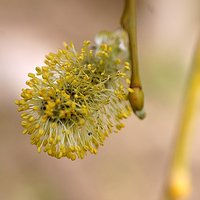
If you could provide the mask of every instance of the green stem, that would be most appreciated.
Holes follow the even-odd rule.
[[[138,59],[137,42],[137,34],[136,29],[137,31],[136,18],[136,1],[134,0],[125,0],[125,6],[124,11],[122,15],[121,22],[123,28],[127,31],[129,39],[129,44],[130,56],[132,67],[132,73],[131,86],[133,87],[138,86],[136,87],[141,87],[141,81],[140,81],[138,65],[139,65]]]
[[[181,175],[185,176],[184,175],[188,174],[189,152],[189,148],[191,144],[192,135],[193,131],[192,129],[194,124],[194,120],[196,115],[196,110],[200,94],[200,39],[199,39],[196,51],[194,57],[194,59],[191,73],[190,74],[186,91],[184,104],[183,111],[180,124],[179,127],[177,140],[175,146],[174,153],[171,164],[170,173],[170,179],[167,186],[167,190],[165,194],[165,200],[177,200],[187,192],[182,190],[185,188],[180,188],[179,189],[180,185],[171,185],[174,184],[171,180],[174,180],[174,175],[175,175],[180,172],[185,172]],[[189,180],[185,180],[184,178],[189,178],[187,177],[180,177],[182,180],[182,182],[186,181],[185,190],[187,190],[186,185],[188,184]],[[181,195],[177,195],[173,193],[176,192]],[[181,187],[185,187],[182,184]]]
[[[134,92],[129,94],[129,99],[133,110],[138,117],[142,119],[145,117],[143,110],[144,102],[144,95],[142,90],[142,86],[139,74],[138,49],[137,51],[137,35],[136,14],[136,0],[125,0],[125,5],[123,13],[121,19],[121,24],[125,31],[127,32],[129,40],[129,44],[130,60],[132,68],[131,79],[130,88],[132,88]]]

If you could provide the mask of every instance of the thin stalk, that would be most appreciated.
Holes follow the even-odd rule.
[[[189,151],[191,144],[194,122],[197,112],[197,106],[200,95],[200,38],[199,38],[196,51],[194,57],[192,68],[187,85],[186,92],[184,100],[183,111],[181,116],[181,120],[179,125],[178,134],[176,142],[170,169],[169,180],[167,186],[166,192],[163,199],[166,200],[178,200],[183,198],[189,195],[190,191],[190,183],[188,165],[189,167]]]
[[[129,40],[129,44],[130,60],[132,68],[131,79],[130,88],[132,88],[133,92],[129,94],[129,100],[133,110],[138,117],[142,119],[146,116],[145,115],[143,111],[144,101],[144,95],[140,78],[139,71],[138,51],[137,44],[137,35],[136,14],[136,0],[125,0],[125,5],[123,13],[121,19],[121,24],[125,31],[127,32]]]

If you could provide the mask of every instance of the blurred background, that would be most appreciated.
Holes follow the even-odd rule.
[[[29,137],[21,135],[22,129],[20,123],[20,117],[14,102],[19,96],[27,78],[27,73],[34,72],[34,68],[43,64],[44,56],[51,51],[55,51],[62,46],[63,41],[72,42],[79,48],[85,39],[93,40],[96,33],[103,30],[113,31],[119,27],[119,21],[123,7],[123,0],[18,0],[0,0],[0,142],[0,199],[7,200],[94,200],[119,200],[123,199],[130,200],[158,200],[162,193],[162,189],[165,182],[170,157],[180,116],[182,103],[184,99],[184,89],[190,66],[197,36],[199,21],[199,0],[138,0],[138,39],[141,76],[145,93],[145,107],[147,114],[146,120],[140,121],[134,115],[125,121],[126,127],[118,134],[112,134],[106,141],[104,147],[100,147],[97,156],[89,155],[83,160],[72,161],[67,159],[57,160],[42,153],[38,154],[35,146],[30,145]],[[194,187],[190,200],[199,200],[200,190],[200,159],[199,155],[200,137],[200,129],[197,125],[192,146],[191,168]]]

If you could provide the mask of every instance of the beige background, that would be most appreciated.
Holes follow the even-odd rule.
[[[94,35],[101,30],[114,30],[119,27],[119,20],[123,6],[123,0],[0,0],[0,142],[0,199],[5,200],[100,200],[119,200],[123,199],[130,200],[158,200],[162,193],[162,189],[166,176],[166,172],[179,118],[181,106],[184,99],[184,86],[188,73],[197,34],[199,14],[199,0],[162,0],[138,1],[138,36],[140,65],[145,94],[145,108],[147,112],[147,117],[143,122],[133,116],[125,121],[126,127],[122,132],[110,136],[105,143],[104,147],[100,148],[97,156],[90,155],[84,160],[71,161],[66,159],[57,160],[44,154],[38,154],[35,147],[30,145],[29,137],[21,134],[22,130],[19,115],[13,102],[19,95],[27,77],[27,72],[33,72],[35,67],[42,65],[45,54],[61,47],[63,41],[69,42],[73,41],[77,47],[81,47],[81,42],[85,39],[93,40]],[[194,186],[191,200],[199,200],[200,176],[200,160],[199,156],[200,134],[200,129],[198,124],[192,148],[191,170]]]

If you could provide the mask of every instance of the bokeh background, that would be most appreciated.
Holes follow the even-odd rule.
[[[20,118],[13,100],[18,98],[27,78],[27,73],[33,72],[35,67],[43,64],[44,56],[51,51],[55,51],[62,46],[63,41],[69,42],[73,41],[78,49],[84,39],[93,40],[95,34],[102,30],[112,31],[119,27],[119,21],[123,6],[123,0],[0,0],[0,199],[5,200],[117,200],[125,199],[130,200],[134,199],[141,200],[157,200],[161,196],[167,173],[170,156],[175,138],[181,111],[182,103],[184,99],[184,91],[197,35],[200,15],[200,5],[198,0],[138,0],[138,39],[141,76],[145,93],[145,107],[147,114],[146,120],[140,121],[134,116],[125,121],[126,127],[118,134],[112,134],[105,143],[104,147],[100,148],[97,155],[89,155],[83,160],[77,160],[73,162],[67,159],[57,160],[42,153],[38,155],[35,146],[30,145],[29,137],[21,134]],[[197,124],[192,146],[191,161],[192,180],[194,185],[191,200],[199,200],[200,192],[200,159],[199,155],[200,137],[200,129]]]

